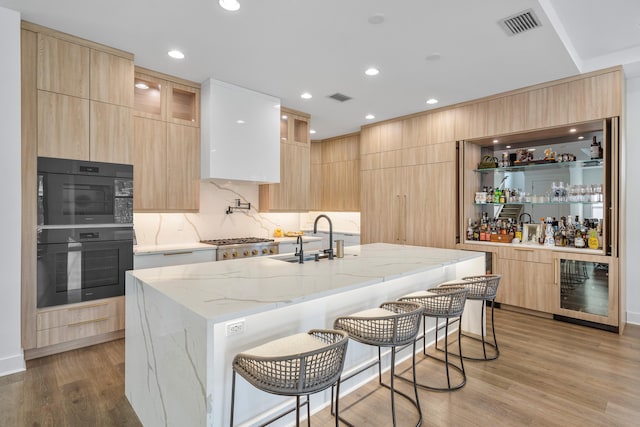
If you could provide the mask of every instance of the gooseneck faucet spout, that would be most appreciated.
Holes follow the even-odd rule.
[[[299,248],[296,248],[295,256],[299,256],[299,263],[304,263],[304,258],[303,243],[302,236],[298,235],[297,239],[296,244],[299,244]]]
[[[329,248],[323,250],[323,253],[328,254],[329,259],[333,259],[334,254],[333,253],[333,237],[332,224],[331,220],[328,216],[324,214],[319,214],[316,218],[314,222],[314,227],[313,231],[315,235],[317,232],[317,225],[318,221],[320,218],[324,218],[328,221],[329,225]]]

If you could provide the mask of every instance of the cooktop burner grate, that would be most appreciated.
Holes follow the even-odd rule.
[[[247,238],[232,238],[222,239],[202,240],[201,243],[209,244],[214,245],[220,246],[240,244],[252,244],[259,243],[274,242],[274,239],[269,239],[253,237],[249,237]]]

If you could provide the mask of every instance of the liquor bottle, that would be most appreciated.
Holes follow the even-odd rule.
[[[555,246],[554,232],[551,218],[547,217],[545,234],[544,245],[547,246]]]
[[[602,158],[602,149],[600,143],[597,142],[596,137],[597,136],[594,136],[590,148],[590,158],[593,160]]]
[[[596,230],[595,228],[591,228],[590,233],[588,240],[588,247],[591,249],[598,249],[599,245],[598,237],[597,236]]]

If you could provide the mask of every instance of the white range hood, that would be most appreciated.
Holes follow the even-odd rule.
[[[275,97],[209,78],[201,85],[201,179],[218,179],[248,181],[263,183],[274,183],[280,181],[280,100]]]

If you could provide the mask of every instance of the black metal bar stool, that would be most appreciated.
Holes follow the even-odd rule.
[[[236,372],[256,388],[272,394],[297,397],[295,407],[265,422],[262,426],[269,424],[294,411],[296,412],[296,426],[300,426],[300,407],[307,405],[307,425],[310,426],[310,414],[309,395],[324,390],[334,385],[340,388],[340,377],[343,368],[348,340],[348,335],[343,331],[314,329],[306,333],[302,333],[275,340],[236,355],[232,364],[233,370],[230,425],[233,427],[234,419]],[[336,426],[338,426],[338,396],[336,396]],[[300,396],[306,396],[306,402],[300,403]]]
[[[487,274],[489,275],[472,276],[464,277],[460,280],[455,281],[442,284],[438,287],[444,288],[464,286],[468,289],[467,300],[478,300],[482,301],[482,308],[480,312],[481,335],[480,338],[464,334],[463,336],[477,341],[481,341],[482,345],[483,357],[478,357],[462,356],[468,360],[494,360],[498,358],[500,353],[496,337],[494,318],[495,299],[501,275],[495,274]],[[488,302],[491,302],[491,327],[493,338],[493,342],[487,342],[485,338],[486,329],[484,319],[484,314]],[[488,356],[486,348],[487,346],[494,349],[494,354]]]
[[[416,341],[422,339],[423,343],[423,352],[424,356],[435,360],[444,363],[445,367],[447,383],[447,387],[439,387],[433,386],[423,383],[417,383],[417,386],[428,390],[437,391],[450,391],[462,388],[466,383],[466,376],[463,359],[461,345],[461,326],[459,322],[458,329],[459,366],[449,360],[448,340],[450,319],[459,321],[463,313],[468,292],[467,287],[440,287],[417,292],[401,297],[398,301],[410,301],[422,304],[425,308],[423,315],[423,331],[422,336],[416,338]],[[435,342],[437,347],[439,329],[438,320],[442,318],[446,319],[445,327],[445,346],[444,359],[427,353],[426,346],[426,318],[435,318]],[[457,371],[462,375],[462,379],[458,384],[451,385],[450,367]],[[399,378],[407,381],[407,378],[399,376]]]
[[[334,328],[348,332],[351,339],[366,345],[376,346],[378,350],[378,356],[377,360],[341,379],[344,381],[376,365],[378,366],[379,385],[389,389],[391,393],[391,405],[393,426],[396,426],[395,393],[401,395],[414,405],[418,412],[420,418],[415,426],[420,426],[422,422],[422,416],[415,379],[415,339],[418,333],[424,307],[420,304],[412,302],[397,302],[385,302],[378,308],[363,311],[347,316],[337,318],[334,322]],[[415,400],[400,391],[394,389],[396,347],[406,347],[409,343],[413,345],[412,358],[412,364],[414,375],[413,385]],[[391,349],[390,384],[386,384],[382,382],[381,347],[387,347]],[[350,425],[347,420],[339,419]]]

